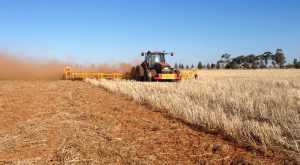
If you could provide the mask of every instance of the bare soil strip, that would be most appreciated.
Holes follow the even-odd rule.
[[[219,164],[238,164],[242,163],[259,164],[274,164],[292,163],[284,154],[264,153],[247,149],[210,134],[195,130],[183,123],[122,97],[84,82],[73,81],[0,81],[0,164],[15,164],[19,163],[26,164],[113,164],[117,163],[128,164],[200,164],[204,163]]]

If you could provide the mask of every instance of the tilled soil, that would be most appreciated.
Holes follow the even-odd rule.
[[[273,153],[265,153],[243,147],[214,135],[194,129],[183,123],[147,107],[117,95],[98,87],[93,86],[87,83],[78,81],[0,81],[0,164],[118,164],[273,164],[291,163],[285,155]]]

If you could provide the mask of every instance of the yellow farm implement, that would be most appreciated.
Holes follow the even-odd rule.
[[[85,72],[72,72],[72,68],[70,67],[66,67],[65,66],[64,71],[63,79],[68,80],[83,80],[88,78],[93,79],[130,79],[130,74],[114,73],[105,73],[93,72],[89,73]],[[180,73],[180,78],[189,79],[198,77],[197,71],[195,70],[188,70],[190,71]]]
[[[197,70],[193,68],[193,69],[186,71],[184,71],[180,74],[181,78],[188,79],[194,78],[197,79],[198,78],[198,74]]]
[[[71,67],[66,67],[65,66],[64,71],[63,79],[70,80],[83,80],[88,78],[95,79],[125,79],[129,78],[129,76],[128,74],[114,73],[101,73],[95,72],[91,73],[83,72],[72,72],[72,71]]]

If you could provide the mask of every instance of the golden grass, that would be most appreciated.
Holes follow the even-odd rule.
[[[240,143],[262,148],[267,150],[270,149],[281,149],[288,150],[299,156],[300,134],[300,70],[267,70],[203,70],[199,71],[199,80],[184,80],[178,83],[150,83],[130,81],[86,80],[90,83],[101,86],[107,89],[133,99],[139,102],[149,104],[157,109],[168,113],[186,122],[197,126],[206,131],[219,133],[225,137],[233,139]]]

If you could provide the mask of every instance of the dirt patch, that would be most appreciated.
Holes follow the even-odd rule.
[[[285,155],[265,154],[255,151],[248,150],[213,135],[191,129],[189,126],[151,110],[146,107],[97,87],[84,82],[70,81],[0,81],[0,164],[32,163],[41,164],[111,164],[119,163],[126,164],[199,164],[209,163],[214,164],[266,164],[277,163],[281,164],[290,161]]]

